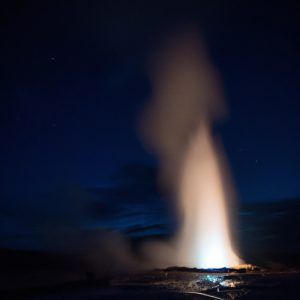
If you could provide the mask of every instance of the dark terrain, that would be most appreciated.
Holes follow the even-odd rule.
[[[183,268],[171,268],[163,270],[155,270],[139,273],[105,274],[100,268],[97,274],[92,265],[81,259],[56,254],[5,250],[1,250],[0,254],[1,262],[1,283],[0,288],[3,299],[142,299],[181,299],[185,298],[198,299],[207,297],[196,293],[202,293],[218,297],[222,299],[286,299],[297,296],[300,277],[299,269],[295,268],[283,267],[282,263],[274,264],[275,268],[255,268],[249,271],[244,269],[240,270],[227,269],[211,270],[203,270]]]
[[[165,271],[159,270],[136,274],[128,273],[112,273],[110,269],[104,268],[95,264],[95,261],[90,261],[84,256],[48,252],[5,249],[0,250],[0,293],[3,299],[97,299],[101,298],[110,299],[138,299],[142,298],[175,299],[174,293],[179,297],[196,297],[185,292],[195,292],[206,289],[209,294],[217,294],[221,297],[238,296],[242,299],[285,299],[297,296],[300,266],[299,235],[299,217],[300,210],[299,199],[268,203],[244,203],[241,209],[240,231],[241,251],[246,262],[260,267],[261,271],[229,274],[223,271],[208,274],[202,273],[197,270],[177,269]],[[136,238],[131,240],[133,252],[143,242],[145,238]],[[220,282],[234,285],[228,295],[228,287],[224,287]],[[241,291],[234,294],[237,289]]]

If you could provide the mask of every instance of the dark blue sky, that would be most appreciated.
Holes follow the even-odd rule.
[[[173,1],[129,3],[125,1],[13,1],[3,7],[1,20],[0,119],[1,146],[0,151],[2,213],[5,219],[2,223],[14,233],[27,228],[17,215],[25,208],[25,214],[29,219],[35,212],[31,208],[41,206],[47,215],[70,190],[74,192],[78,188],[88,194],[83,197],[100,197],[102,216],[113,214],[112,200],[116,202],[116,211],[121,203],[123,210],[133,210],[137,219],[127,218],[124,223],[136,225],[167,224],[166,209],[160,202],[156,187],[150,187],[146,195],[141,189],[155,181],[156,158],[145,150],[137,134],[137,122],[139,113],[152,93],[146,67],[147,57],[167,32],[191,22],[203,32],[214,62],[221,74],[230,113],[229,118],[215,129],[221,134],[232,169],[241,201],[264,201],[300,197],[300,145],[299,130],[300,126],[299,77],[299,5],[289,1],[263,3],[258,1]],[[124,226],[108,218],[104,223],[118,228]],[[155,198],[156,207],[151,201],[137,201],[141,198]],[[152,222],[148,221],[151,210],[155,213]],[[12,214],[19,225],[9,219]],[[142,217],[146,210],[149,217]],[[69,210],[67,205],[60,210]],[[98,224],[96,220],[87,224]]]

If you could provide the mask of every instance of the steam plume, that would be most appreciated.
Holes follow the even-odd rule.
[[[238,264],[239,260],[233,250],[228,213],[232,205],[228,201],[233,199],[233,191],[223,157],[221,147],[217,147],[211,128],[214,121],[222,118],[225,112],[225,105],[223,100],[220,81],[217,73],[211,63],[203,45],[195,31],[179,33],[176,37],[172,37],[155,58],[151,68],[154,92],[152,99],[145,112],[143,119],[143,135],[147,144],[159,155],[161,166],[161,182],[172,194],[177,200],[177,209],[180,220],[180,227],[173,241],[171,252],[166,245],[159,247],[168,259],[168,264],[205,268],[234,266]]]

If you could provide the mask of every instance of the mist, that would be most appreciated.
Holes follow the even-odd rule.
[[[150,67],[153,84],[153,94],[142,118],[142,132],[146,145],[159,156],[161,170],[160,175],[160,183],[162,187],[173,199],[179,225],[176,233],[167,246],[157,243],[148,246],[150,250],[144,249],[151,257],[153,253],[160,253],[165,259],[154,257],[153,261],[164,267],[174,265],[203,268],[222,267],[232,267],[237,265],[241,262],[235,253],[232,230],[235,195],[229,169],[222,148],[220,139],[213,134],[213,126],[215,122],[222,119],[227,114],[219,74],[211,62],[204,43],[197,32],[191,27],[175,34],[167,40],[154,57]]]

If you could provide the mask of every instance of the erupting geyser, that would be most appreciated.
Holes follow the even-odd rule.
[[[161,179],[164,186],[171,190],[177,201],[178,216],[180,217],[180,224],[177,234],[169,245],[160,245],[159,254],[162,261],[157,265],[164,267],[173,265],[202,268],[211,268],[234,267],[241,264],[233,249],[232,236],[230,230],[229,213],[232,208],[233,195],[228,173],[221,149],[218,145],[212,132],[212,125],[215,120],[221,118],[224,114],[225,109],[218,76],[195,32],[181,34],[170,39],[166,47],[161,49],[152,66],[152,71],[154,94],[143,119],[144,137],[153,150],[159,154],[161,165]]]
[[[203,268],[213,268],[232,267],[236,266],[240,263],[232,248],[231,237],[228,220],[226,194],[218,152],[208,124],[202,124],[192,137],[187,149],[184,159],[180,183],[180,192],[179,197],[182,213],[182,221],[183,223],[178,236],[177,248],[178,254],[178,263],[185,266]]]

